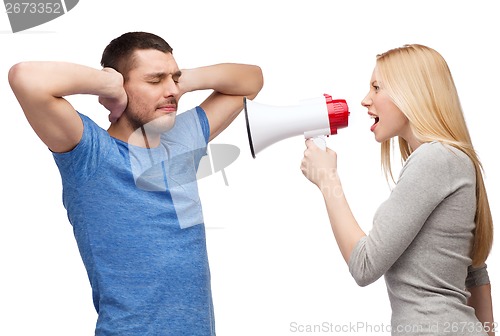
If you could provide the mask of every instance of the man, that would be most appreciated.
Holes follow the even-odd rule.
[[[114,39],[104,50],[100,70],[76,64],[57,62],[24,62],[14,65],[9,72],[9,82],[32,128],[52,152],[63,181],[63,200],[92,287],[94,304],[98,314],[95,335],[214,335],[215,331],[204,226],[196,183],[196,169],[208,143],[228,126],[242,110],[243,96],[253,99],[264,85],[261,70],[258,66],[238,64],[220,64],[192,69],[179,70],[168,43],[156,35],[143,32],[131,32]],[[76,111],[64,97],[76,94],[91,94],[99,97],[99,102],[109,110],[110,127],[105,131],[82,113]],[[209,88],[214,92],[197,107],[176,116],[178,99],[185,93]]]

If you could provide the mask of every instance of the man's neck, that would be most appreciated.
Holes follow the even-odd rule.
[[[159,146],[160,142],[160,135],[156,134],[151,134],[151,132],[146,133],[146,132],[143,126],[137,130],[133,130],[120,124],[120,120],[118,122],[111,124],[107,131],[112,137],[132,145],[140,147],[149,148],[154,148]]]

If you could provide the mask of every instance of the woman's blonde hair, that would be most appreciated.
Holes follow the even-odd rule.
[[[413,133],[419,142],[439,141],[459,149],[468,155],[474,164],[476,173],[476,191],[477,207],[476,205],[474,240],[471,253],[472,265],[478,266],[485,262],[491,250],[493,238],[493,226],[491,213],[483,178],[483,168],[476,152],[473,147],[454,82],[447,63],[437,51],[422,45],[412,44],[390,50],[377,56],[376,67],[377,77],[386,92],[397,106],[408,119]],[[391,162],[391,154],[392,140],[388,140],[382,143],[382,167],[387,178],[392,177]],[[412,151],[409,145],[403,138],[399,137],[399,145],[402,161],[406,160]]]

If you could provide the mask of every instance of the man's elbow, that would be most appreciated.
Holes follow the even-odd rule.
[[[18,99],[28,98],[33,100],[42,95],[45,91],[48,85],[45,79],[38,75],[39,72],[35,62],[20,62],[11,67],[8,73],[8,79],[10,87]]]
[[[264,82],[262,69],[258,66],[257,65],[253,65],[253,73],[252,80],[253,78],[253,83],[252,88],[253,86],[252,92],[248,95],[246,96],[251,100],[253,100],[263,88]]]
[[[8,73],[8,78],[9,84],[14,92],[15,93],[20,90],[23,85],[26,81],[25,79],[27,71],[28,66],[26,62],[22,62],[16,64],[11,67]]]
[[[56,96],[51,93],[51,86],[47,73],[38,62],[27,62],[21,62],[14,65],[9,69],[8,76],[9,85],[22,106],[25,106],[26,104],[39,106],[42,104],[51,103]]]

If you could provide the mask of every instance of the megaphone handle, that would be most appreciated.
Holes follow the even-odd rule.
[[[312,138],[314,142],[318,147],[324,151],[326,151],[326,137],[324,136],[317,136]]]

